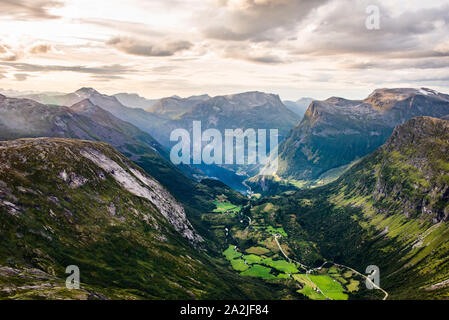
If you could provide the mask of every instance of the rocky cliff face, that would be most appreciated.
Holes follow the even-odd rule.
[[[399,125],[416,116],[422,116],[443,117],[449,113],[449,96],[427,89],[381,89],[376,91],[363,101],[354,101],[335,97],[322,101],[316,101],[312,103],[306,113],[302,122],[294,128],[280,148],[280,169],[278,174],[286,178],[307,179],[314,179],[328,170],[342,166],[368,154],[384,143],[392,133],[395,126]]]
[[[127,281],[125,275],[107,268],[130,268],[140,259],[146,263],[147,272],[159,271],[157,282],[169,289],[170,270],[163,264],[173,264],[172,268],[191,269],[200,262],[181,256],[192,255],[192,250],[180,240],[180,235],[195,245],[202,241],[186,218],[184,210],[162,186],[108,145],[78,140],[40,138],[0,142],[0,237],[2,244],[0,251],[0,265],[10,264],[13,274],[1,275],[2,289],[9,288],[15,292],[23,290],[2,282],[13,276],[16,269],[33,268],[51,277],[63,275],[66,265],[74,264],[80,267],[83,282],[94,284],[98,287],[109,286],[115,281],[123,286]],[[137,296],[146,295],[140,285],[136,289]],[[35,292],[53,289],[39,286],[35,286]],[[108,265],[102,270],[101,264]],[[172,247],[168,251],[163,246]],[[39,280],[32,277],[30,281]]]
[[[374,209],[379,213],[400,213],[408,217],[419,218],[437,223],[449,220],[449,121],[426,117],[419,117],[412,119],[405,124],[396,128],[386,144],[369,156],[343,176],[341,184],[346,186],[346,190],[350,190],[360,195],[372,197]]]
[[[48,175],[47,179],[48,184],[54,184],[50,188],[58,189],[61,184],[65,184],[69,189],[77,189],[88,184],[101,188],[102,182],[112,178],[124,191],[149,201],[167,220],[181,234],[191,242],[197,243],[203,240],[194,231],[187,219],[183,208],[159,183],[113,149],[107,145],[84,141],[50,139],[46,138],[26,139],[9,141],[0,143],[0,148],[2,160],[2,172],[4,184],[3,195],[7,197],[2,203],[3,209],[14,215],[26,211],[19,198],[5,190],[13,190],[8,184],[13,182],[10,171],[15,175],[27,176],[29,170],[35,171],[33,174]],[[44,194],[39,184],[28,186],[37,194]],[[142,220],[151,221],[152,217],[146,212],[141,212]],[[16,168],[16,161],[21,164],[20,168]],[[83,173],[79,172],[77,168],[83,168]]]

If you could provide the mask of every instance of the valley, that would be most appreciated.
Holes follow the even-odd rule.
[[[403,112],[404,100],[414,98],[407,113],[444,114],[449,106],[447,95],[412,90],[392,91],[378,90],[363,103],[332,98],[325,102],[312,101],[303,121],[294,126],[285,122],[289,115],[277,96],[255,92],[214,98],[203,96],[190,98],[183,114],[183,99],[173,98],[152,106],[150,111],[130,111],[113,96],[104,95],[92,89],[83,88],[72,94],[60,95],[48,101],[76,103],[68,107],[42,104],[30,99],[0,96],[0,154],[2,160],[0,171],[0,238],[7,246],[0,250],[0,296],[6,298],[140,299],[158,299],[162,297],[189,299],[239,298],[243,299],[328,300],[441,299],[448,295],[449,268],[447,259],[449,238],[448,121],[422,116],[401,115],[404,124],[396,125],[395,112]],[[281,172],[268,176],[257,176],[258,166],[176,165],[170,162],[168,148],[147,132],[157,130],[161,123],[150,128],[130,118],[140,112],[149,113],[145,119],[165,117],[165,124],[188,121],[201,112],[221,118],[223,130],[236,114],[251,112],[253,107],[257,111],[272,110],[285,114],[279,125],[286,137],[281,144]],[[373,135],[375,144],[357,136],[374,152],[358,151],[334,167],[321,166],[321,158],[335,160],[332,154],[320,154],[318,149],[331,150],[314,139],[340,139],[341,114],[334,118],[341,111],[354,110],[367,112],[386,126],[385,136]],[[70,262],[80,266],[83,271],[83,289],[75,294],[63,288],[64,265]],[[302,162],[284,158],[286,148],[309,158],[313,163],[312,174],[285,174],[282,166],[294,167]],[[374,284],[364,271],[371,264],[380,268],[380,285]],[[325,118],[338,126],[321,134],[322,117],[328,112],[333,115]],[[319,155],[314,161],[308,149],[297,141],[312,143]],[[137,97],[120,95],[122,99],[141,104],[148,103]],[[389,108],[379,111],[385,94],[390,98]],[[416,101],[420,99],[433,106],[423,111]],[[241,126],[248,127],[253,124],[242,119]],[[376,290],[368,290],[365,281],[372,284]]]
[[[232,268],[243,277],[254,277],[269,281],[279,281],[288,286],[294,286],[296,281],[298,288],[297,292],[313,300],[336,300],[359,299],[364,295],[372,299],[382,299],[382,294],[368,293],[362,287],[367,277],[349,267],[332,263],[327,261],[323,263],[318,267],[312,268],[290,258],[285,252],[292,252],[287,242],[288,236],[284,229],[280,226],[275,227],[264,224],[264,215],[270,211],[253,208],[248,213],[252,216],[238,215],[236,225],[215,225],[216,228],[223,228],[230,230],[225,239],[227,247],[222,253]],[[222,217],[221,223],[233,223],[225,218],[227,217]],[[229,212],[213,211],[221,215],[229,215]],[[384,293],[383,299],[388,298],[388,293],[377,287]],[[223,203],[217,203],[217,208],[223,206]],[[235,213],[230,216],[235,217]]]
[[[0,307],[7,300],[143,300],[138,303],[109,303],[104,309],[129,312],[139,305],[146,316],[166,319],[241,318],[292,319],[310,316],[329,318],[359,316],[354,306],[374,315],[391,315],[380,309],[396,304],[402,311],[436,313],[435,308],[413,301],[430,300],[449,301],[449,0],[414,1],[362,0],[127,0],[0,0]],[[41,314],[58,314],[50,301]],[[75,312],[92,315],[79,302]],[[12,304],[12,315],[25,310]]]

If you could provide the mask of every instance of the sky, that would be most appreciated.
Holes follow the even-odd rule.
[[[220,95],[255,90],[279,94],[283,100],[294,100],[304,97],[324,99],[334,95],[354,99],[364,98],[376,88],[405,87],[427,87],[449,93],[449,0],[383,0],[95,0],[0,0],[0,88],[21,91],[43,91],[72,92],[81,87],[92,87],[107,94],[122,92],[136,93],[148,98],[159,98],[172,95],[187,96],[203,94]],[[367,28],[367,20],[373,22],[378,11],[378,28]]]

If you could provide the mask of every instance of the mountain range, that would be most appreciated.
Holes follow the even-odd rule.
[[[363,273],[368,265],[379,266],[382,289],[393,299],[444,299],[449,294],[449,245],[449,96],[430,89],[378,89],[363,101],[334,97],[321,101],[306,99],[295,102],[282,102],[279,96],[256,91],[216,97],[206,95],[183,98],[175,96],[154,101],[132,94],[105,95],[92,88],[82,88],[70,94],[34,93],[13,97],[0,96],[0,241],[0,298],[33,299],[348,299],[380,299],[380,292],[365,289],[354,269]],[[270,179],[253,176],[248,194],[242,194],[249,186],[247,178],[259,171],[259,166],[173,165],[169,159],[170,131],[181,127],[192,132],[192,121],[202,121],[202,129],[278,129],[281,143],[279,147],[279,171]],[[76,264],[81,270],[82,288],[73,292],[65,287],[65,267]],[[304,181],[324,180],[327,176],[325,183],[308,188]],[[301,108],[310,102],[302,120]],[[303,263],[310,266],[305,273]]]
[[[186,166],[177,167],[169,161],[169,152],[151,136],[129,123],[117,118],[111,113],[93,104],[90,99],[85,99],[69,107],[44,105],[30,99],[16,98],[8,98],[0,95],[0,140],[10,140],[22,138],[51,137],[66,138],[106,142],[115,148],[154,177],[178,199],[187,209],[189,215],[198,215],[198,211],[209,205],[204,203],[213,200],[216,192],[206,185],[202,185],[188,177],[196,174],[195,170]]]
[[[250,92],[232,95],[213,97],[206,95],[194,96],[187,98],[173,97],[161,99],[145,111],[134,104],[133,107],[125,106],[119,100],[131,103],[130,98],[136,96],[122,94],[111,96],[100,93],[92,88],[82,88],[72,93],[54,96],[40,95],[34,95],[30,97],[35,99],[44,104],[50,102],[51,105],[66,106],[71,106],[84,100],[88,99],[95,105],[109,112],[119,119],[130,123],[152,136],[168,150],[176,143],[170,141],[170,135],[173,130],[180,128],[187,129],[191,134],[193,121],[201,121],[203,130],[210,128],[216,128],[224,135],[225,129],[249,128],[258,129],[279,129],[279,140],[283,139],[294,126],[301,117],[288,109],[276,95],[259,92]],[[193,166],[184,173],[192,176],[191,168],[199,176],[207,176],[213,178],[218,178],[240,191],[245,191],[246,187],[242,183],[247,177],[258,172],[258,166],[224,165],[226,166],[205,165],[201,166]]]
[[[305,114],[303,120],[295,126],[279,147],[279,168],[278,175],[286,179],[309,180],[316,179],[326,171],[347,165],[356,160],[372,152],[384,143],[392,133],[395,127],[416,116],[428,116],[440,118],[449,114],[449,96],[429,89],[380,89],[375,91],[367,98],[363,100],[348,100],[343,98],[333,97],[323,101],[316,101],[312,102]]]

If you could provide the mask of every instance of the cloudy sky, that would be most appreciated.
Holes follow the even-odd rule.
[[[295,99],[306,96],[320,99],[335,95],[361,99],[377,87],[428,87],[449,93],[449,0],[366,0],[76,0],[0,0],[0,89],[71,92],[83,86],[91,86],[104,93],[135,92],[149,98],[177,95],[186,96],[207,93],[215,95],[257,90],[280,94],[283,99]],[[372,12],[366,9],[374,5],[380,10],[380,29],[369,30],[365,25]]]

